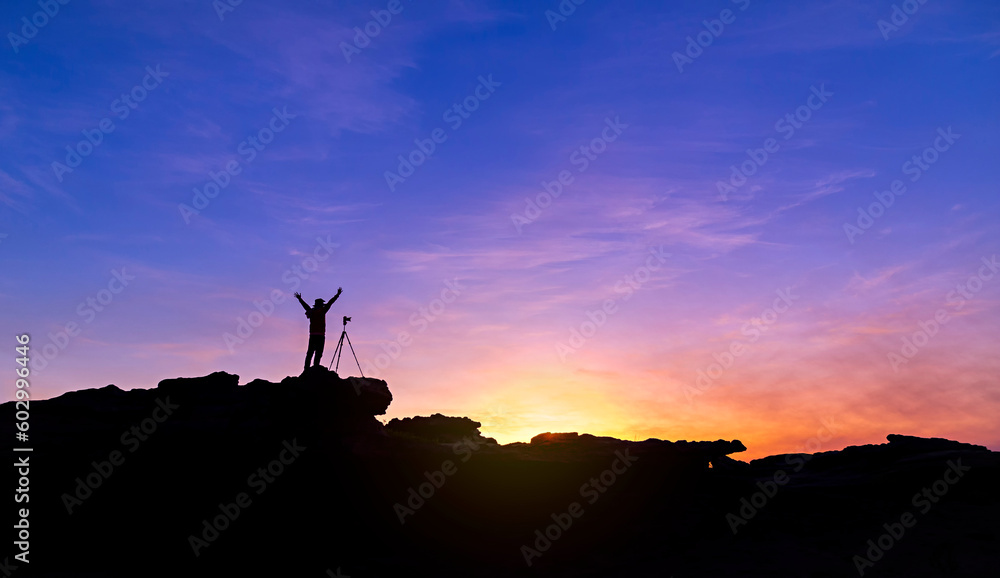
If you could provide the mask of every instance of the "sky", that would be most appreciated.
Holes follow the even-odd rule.
[[[12,0],[0,7],[5,36],[0,72],[0,323],[11,347],[7,364],[17,369],[15,335],[29,334],[32,399],[93,387],[151,388],[163,379],[222,371],[275,381],[301,372],[309,324],[292,294],[328,299],[344,288],[327,317],[326,365],[348,315],[348,336],[366,375],[386,379],[395,398],[385,418],[437,414],[471,417],[500,442],[527,441],[537,433],[577,431],[628,439],[741,440],[749,449],[740,459],[882,442],[891,433],[955,439],[1000,450],[1000,272],[999,268],[1000,4],[973,0],[910,2],[716,0],[712,2],[504,1],[186,1],[163,3]],[[347,353],[339,373],[360,373]],[[13,376],[3,398],[14,398]]]

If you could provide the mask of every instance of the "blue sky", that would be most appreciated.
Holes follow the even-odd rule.
[[[152,387],[159,379],[224,371],[275,380],[300,371],[308,324],[289,293],[300,289],[308,301],[345,289],[329,316],[329,353],[344,313],[359,357],[390,384],[396,397],[389,417],[439,412],[476,418],[501,441],[523,440],[543,430],[678,439],[741,438],[753,451],[788,451],[810,438],[823,419],[836,417],[845,426],[827,445],[878,442],[888,433],[948,436],[1000,448],[996,351],[1000,282],[987,281],[908,363],[894,367],[889,356],[948,300],[1000,247],[997,231],[999,6],[985,2],[928,0],[885,38],[877,23],[893,14],[893,2],[584,2],[553,29],[545,13],[559,2],[401,2],[402,10],[348,62],[343,48],[388,2],[244,2],[221,14],[206,0],[157,5],[72,0],[15,50],[10,39],[42,8],[19,0],[2,7],[6,39],[0,82],[0,250],[7,272],[0,283],[3,325],[11,335],[28,331],[40,352],[71,321],[81,328],[36,374],[33,395],[43,398],[90,386]],[[790,286],[801,296],[709,389],[692,394],[698,375]],[[843,229],[898,178],[908,189],[852,243]],[[384,176],[439,128],[446,137],[412,176],[390,188]],[[53,167],[106,117],[116,126],[72,172],[57,175]],[[717,185],[771,138],[779,147],[724,201]],[[209,204],[186,221],[179,209],[229,164],[240,170]],[[538,217],[516,227],[514,218],[565,170],[574,178]],[[729,24],[680,72],[673,57],[726,10]],[[225,340],[275,289],[287,296],[241,344]],[[958,136],[915,181],[902,167],[950,128]],[[607,298],[620,305],[580,348],[559,349]],[[275,108],[294,118],[249,160],[239,147],[271,124]],[[166,74],[123,119],[115,101],[145,80],[148,66]],[[808,107],[813,88],[830,94],[793,133],[775,130],[779,119]],[[133,280],[92,316],[84,312],[122,268]],[[621,289],[648,261],[651,249],[671,255],[627,296]],[[318,237],[338,248],[305,278],[296,273],[319,246]],[[463,101],[475,105],[456,129],[443,115]],[[493,80],[488,99],[475,98],[481,77]],[[593,147],[584,166],[578,149]]]

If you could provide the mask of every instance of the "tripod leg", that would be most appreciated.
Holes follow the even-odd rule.
[[[329,369],[333,369],[334,365],[338,358],[342,347],[342,342],[343,336],[341,336],[341,340],[339,340],[337,345],[334,350],[333,355],[330,362]]]
[[[343,331],[339,341],[338,342],[338,349],[337,362],[335,368],[335,372],[339,371],[339,362],[342,356],[342,348],[345,336],[346,336],[346,331],[347,330]]]
[[[356,362],[362,377],[364,377],[362,368],[361,367],[356,356],[356,354],[350,341],[349,336],[348,337],[345,330],[344,335],[347,339],[348,344],[351,350]]]

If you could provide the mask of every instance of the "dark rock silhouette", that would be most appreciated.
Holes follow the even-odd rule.
[[[393,399],[382,380],[339,376],[319,365],[276,383],[256,379],[240,387],[238,376],[219,372],[201,378],[163,379],[155,389],[123,391],[113,385],[31,403],[31,565],[16,564],[15,575],[59,576],[328,576],[326,569],[348,576],[857,576],[857,559],[908,511],[916,520],[865,572],[865,576],[992,576],[999,563],[1000,454],[976,445],[890,434],[888,442],[808,455],[777,455],[745,463],[731,458],[746,449],[740,441],[627,441],[576,433],[542,433],[529,442],[503,445],[481,435],[478,422],[466,417],[429,416],[379,421]],[[4,439],[14,439],[13,402],[2,406]],[[936,483],[942,495],[914,501]]]
[[[394,418],[385,426],[392,432],[407,435],[426,441],[441,443],[454,443],[466,440],[473,440],[477,443],[497,445],[496,439],[483,437],[479,430],[481,423],[466,417],[451,417],[440,414],[433,414],[428,417],[417,416],[410,418]]]

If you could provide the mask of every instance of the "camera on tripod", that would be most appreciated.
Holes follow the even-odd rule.
[[[343,323],[343,329],[339,340],[330,363],[330,368],[334,369],[334,371],[339,371],[339,365],[343,352],[343,347],[345,340],[350,348],[362,377],[364,377],[363,371],[358,360],[355,352],[346,331],[346,324],[352,320],[352,318],[346,315],[342,317]]]

